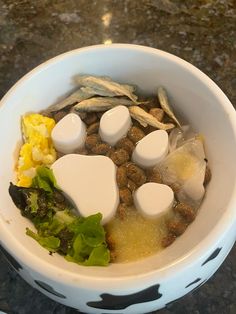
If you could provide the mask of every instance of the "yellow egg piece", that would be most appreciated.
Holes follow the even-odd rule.
[[[23,138],[25,142],[22,146],[20,150],[19,158],[17,166],[17,176],[18,180],[17,185],[27,187],[31,185],[33,178],[35,174],[36,167],[40,165],[49,165],[53,163],[56,159],[56,152],[53,146],[51,135],[52,130],[55,125],[55,120],[44,116],[40,114],[30,114],[22,117],[22,128]]]

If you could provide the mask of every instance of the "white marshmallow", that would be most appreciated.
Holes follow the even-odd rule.
[[[148,168],[149,167],[153,167],[157,164],[164,158],[165,158],[168,152],[168,134],[166,131],[162,130],[158,130],[152,132],[147,135],[142,139],[139,141],[134,150],[132,156],[132,160],[137,164],[142,167]]]
[[[120,105],[105,112],[102,116],[100,122],[99,133],[102,140],[112,146],[114,146],[122,137],[126,136],[126,135],[128,131],[131,126],[131,119],[128,108]]]
[[[157,218],[162,215],[166,213],[170,210],[173,204],[174,198],[174,194],[172,190],[169,186],[163,184],[153,183],[146,183],[137,189],[134,195],[134,203],[137,209],[145,216],[149,218]]]
[[[101,212],[103,216],[102,223],[108,222],[115,214],[119,201],[119,195],[116,180],[116,167],[109,157],[101,156],[87,156],[76,154],[68,154],[57,160],[52,166],[53,171],[58,184],[66,195],[71,198],[81,215],[85,217],[96,213]]]
[[[66,154],[72,152],[76,149],[83,147],[85,141],[86,135],[86,129],[85,125],[77,114],[73,113],[69,113],[58,122],[53,129],[51,134],[54,146],[58,151]]]

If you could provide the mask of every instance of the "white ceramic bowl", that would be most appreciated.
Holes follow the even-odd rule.
[[[2,245],[9,253],[5,252],[13,263],[22,277],[33,286],[54,300],[88,313],[146,313],[163,307],[168,303],[182,296],[203,283],[215,272],[230,251],[236,236],[236,169],[235,165],[236,147],[236,114],[230,102],[216,84],[200,71],[188,63],[170,54],[151,48],[132,45],[115,44],[110,46],[94,46],[76,50],[63,54],[44,63],[19,80],[1,101],[0,116],[0,144],[1,148],[0,161],[0,175],[1,179],[0,194],[0,240]],[[16,146],[21,137],[20,126],[20,116],[30,111],[38,111],[48,106],[73,88],[71,77],[79,73],[85,73],[110,76],[117,81],[139,85],[141,92],[154,93],[159,84],[167,88],[175,105],[175,110],[197,130],[205,135],[207,155],[213,174],[207,193],[196,219],[188,228],[186,232],[169,247],[160,253],[137,262],[125,264],[112,264],[107,267],[84,267],[67,261],[59,255],[50,256],[47,251],[25,234],[25,228],[30,225],[29,221],[21,216],[20,212],[13,204],[8,194],[9,182],[14,179],[13,169]]]

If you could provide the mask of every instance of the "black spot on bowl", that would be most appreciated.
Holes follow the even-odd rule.
[[[104,309],[111,310],[119,310],[124,309],[131,305],[147,302],[153,301],[159,299],[163,295],[159,293],[159,291],[160,285],[158,284],[133,294],[125,295],[113,295],[104,293],[99,296],[103,299],[99,301],[95,301],[87,302],[87,305],[94,308]]]
[[[196,286],[191,292],[191,293],[195,291],[199,288],[206,283],[207,279],[205,280]]]
[[[35,283],[40,287],[46,291],[58,297],[63,298],[65,299],[66,297],[60,293],[54,290],[54,288],[47,284],[41,281],[37,280],[35,280]]]
[[[0,245],[0,250],[3,255],[7,261],[17,272],[21,269],[23,269],[23,268],[15,258],[6,251],[3,247],[3,246]]]
[[[203,262],[201,266],[205,265],[206,264],[217,257],[222,249],[223,248],[217,248],[207,259]]]
[[[200,281],[201,279],[202,278],[197,278],[197,279],[187,285],[185,288],[187,288],[196,283]]]

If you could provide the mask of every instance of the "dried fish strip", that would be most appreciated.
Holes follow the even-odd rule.
[[[144,110],[141,108],[137,106],[131,106],[130,108],[129,106],[129,111],[132,118],[138,121],[142,126],[147,127],[147,125],[150,125],[154,127],[159,129],[166,130],[171,129],[175,127],[175,125],[170,123],[166,124],[163,123],[159,121],[152,115],[148,113]]]
[[[65,108],[73,105],[89,98],[95,95],[96,94],[89,93],[85,90],[84,92],[82,89],[79,89],[77,90],[66,98],[64,99],[60,102],[50,106],[46,110],[42,111],[42,114],[46,115],[57,111],[62,110]]]
[[[159,87],[158,90],[158,98],[160,102],[160,104],[162,108],[169,117],[181,128],[181,126],[179,122],[175,116],[169,104],[169,103],[166,91],[165,90],[163,87]]]
[[[137,103],[137,101],[138,97],[134,94],[133,93],[134,87],[124,84],[120,84],[111,80],[109,80],[103,77],[99,77],[83,75],[81,77],[80,75],[75,77],[75,82],[80,85],[84,87],[90,87],[99,90],[103,90],[111,92],[116,96],[126,96],[130,99],[135,103]]]
[[[91,95],[91,97],[97,95],[97,96],[112,97],[117,96],[114,93],[108,90],[103,89],[99,89],[91,87],[81,87],[81,91],[84,91],[82,92],[87,93]]]
[[[82,101],[74,106],[74,110],[76,111],[85,112],[94,112],[105,111],[114,107],[119,106],[117,105],[132,106],[134,103],[132,101],[124,98],[104,97],[92,97],[92,98],[85,100]]]

